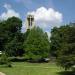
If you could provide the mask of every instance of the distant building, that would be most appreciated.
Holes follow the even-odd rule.
[[[28,16],[27,14],[26,25],[26,30],[31,29],[34,27],[34,16],[30,14]]]

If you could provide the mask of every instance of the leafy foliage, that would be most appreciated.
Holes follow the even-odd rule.
[[[1,57],[0,58],[0,65],[6,65],[8,67],[12,67],[10,60],[8,58],[5,53],[2,53]]]
[[[61,66],[65,68],[66,71],[67,69],[71,68],[71,66],[75,65],[75,24],[73,23],[65,26],[61,26],[60,28],[55,28],[52,30],[51,43],[51,52],[53,56],[53,53],[56,58],[57,56],[57,61]]]
[[[25,53],[25,57],[28,59],[37,59],[44,58],[49,56],[49,43],[48,38],[46,34],[46,33],[43,32],[42,29],[39,28],[39,27],[35,27],[31,30],[30,31],[30,32],[28,36],[26,41],[25,41],[23,46],[24,46]]]
[[[15,56],[20,55],[20,57],[23,53],[23,46],[22,48],[23,42],[23,34],[21,32],[22,21],[18,18],[17,17],[13,17],[11,18],[6,19],[8,20],[2,21],[0,23],[0,51],[6,51],[6,54],[9,56]]]

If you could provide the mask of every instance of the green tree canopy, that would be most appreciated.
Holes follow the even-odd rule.
[[[17,18],[17,17],[12,17],[7,19],[7,20],[3,21],[0,22],[0,49],[1,51],[3,50],[3,51],[6,51],[8,55],[9,54],[9,55],[12,55],[13,54],[13,55],[18,55],[21,54],[22,49],[23,50],[22,44],[23,45],[23,41],[25,40],[23,39],[23,34],[21,33],[22,22],[21,19]],[[16,53],[17,52],[17,53]],[[14,54],[13,53],[14,53]]]
[[[56,58],[57,56],[57,60],[60,65],[66,69],[68,69],[73,65],[75,65],[75,23],[70,24],[65,26],[61,26],[60,28],[53,28],[52,32],[50,33],[52,33],[51,38],[51,52],[53,56],[53,53]]]
[[[29,59],[37,59],[44,58],[49,56],[49,43],[48,39],[47,34],[42,31],[43,30],[38,27],[35,27],[31,30],[30,30],[29,34],[26,41],[25,41],[23,46],[24,46],[25,53],[25,57]]]

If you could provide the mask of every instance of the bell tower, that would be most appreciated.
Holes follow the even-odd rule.
[[[31,30],[34,26],[34,16],[30,14],[28,16],[27,14],[26,25],[26,30],[30,29]]]

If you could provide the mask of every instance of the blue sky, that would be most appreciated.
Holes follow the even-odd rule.
[[[8,15],[9,18],[10,17],[12,16],[9,16],[10,15],[12,15],[8,13],[9,10],[13,10],[10,12],[13,12],[14,15],[21,18],[24,23],[26,17],[28,13],[30,13],[34,14],[36,18],[37,21],[38,19],[37,23],[38,25],[39,23],[40,27],[44,28],[44,30],[49,31],[52,26],[50,26],[52,24],[57,24],[55,25],[60,24],[61,24],[61,25],[66,23],[73,22],[75,21],[75,0],[0,0],[0,20],[2,18],[6,18],[7,17],[6,15]],[[44,16],[45,14],[49,14],[49,16],[51,16],[51,18],[54,18],[52,19],[44,19],[42,18],[46,18],[48,15],[46,16]],[[39,20],[40,17],[39,17],[35,15],[39,15],[36,13],[39,13],[41,16],[41,20],[40,18]],[[54,14],[54,16],[53,16],[50,15],[52,14],[51,12],[55,13]],[[45,11],[48,12],[44,14],[44,12],[41,11]],[[48,24],[50,25],[48,26],[49,25],[45,26],[45,24]],[[60,23],[55,22],[57,21]],[[24,25],[23,28],[24,30]],[[42,14],[43,14],[42,16],[41,14]],[[5,16],[6,16],[6,17],[3,17]]]

